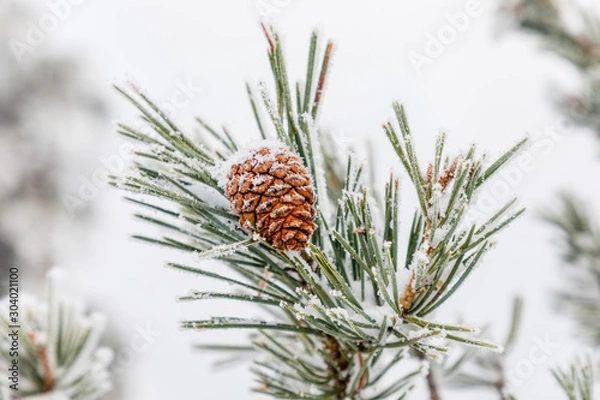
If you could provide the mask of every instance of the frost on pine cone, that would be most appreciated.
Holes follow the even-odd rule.
[[[316,216],[315,202],[316,198],[310,177],[300,158],[283,147],[263,147],[245,154],[234,162],[228,172],[225,190],[230,201],[231,209],[240,216],[240,225],[247,230],[258,233],[270,244],[277,249],[298,251],[304,249],[317,226],[313,221]]]

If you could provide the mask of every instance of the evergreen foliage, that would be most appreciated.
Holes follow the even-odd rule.
[[[241,142],[226,130],[215,130],[202,119],[197,120],[201,135],[187,134],[142,91],[133,85],[116,89],[137,107],[149,131],[119,123],[118,132],[139,144],[133,169],[125,176],[113,177],[113,185],[132,194],[128,199],[144,209],[136,217],[165,229],[164,237],[135,236],[141,240],[195,254],[198,260],[217,258],[229,268],[215,273],[200,263],[192,265],[168,264],[174,268],[231,284],[234,289],[224,292],[198,290],[180,298],[186,301],[226,299],[259,305],[270,318],[256,319],[216,316],[207,320],[183,321],[183,329],[249,329],[248,343],[238,346],[203,346],[237,353],[251,348],[257,353],[253,370],[259,384],[255,389],[276,398],[337,399],[405,399],[418,378],[428,375],[428,363],[422,359],[439,359],[453,343],[502,352],[502,347],[480,338],[477,329],[435,317],[437,312],[480,264],[484,254],[492,247],[494,236],[522,213],[512,200],[482,221],[469,221],[470,201],[523,144],[524,140],[490,163],[472,146],[464,153],[452,156],[444,153],[445,135],[439,135],[431,164],[420,164],[405,111],[400,103],[393,104],[395,119],[384,124],[383,129],[417,195],[419,207],[414,213],[407,247],[402,250],[399,231],[400,176],[391,174],[379,200],[376,191],[367,184],[369,169],[353,156],[336,154],[331,139],[317,127],[333,44],[329,42],[320,55],[317,33],[311,37],[305,82],[291,85],[280,39],[276,33],[265,28],[275,91],[274,97],[262,83],[258,96],[250,84],[247,89],[257,124],[257,139],[277,140],[303,159],[317,193],[317,229],[308,247],[301,252],[277,251],[258,235],[240,228],[238,216],[229,210],[222,183],[223,165],[245,149]]]
[[[112,381],[108,368],[112,359],[112,350],[98,346],[104,330],[105,320],[104,316],[98,313],[87,313],[81,302],[64,295],[59,271],[54,270],[48,273],[46,295],[45,299],[38,299],[25,293],[17,297],[7,297],[2,299],[0,310],[0,368],[8,375],[17,377],[16,381],[3,377],[0,384],[0,399],[7,400],[47,398],[57,400],[96,400],[102,398],[112,387]],[[18,372],[14,375],[10,369],[15,365],[17,359]],[[11,310],[10,305],[18,305],[17,312]]]
[[[522,31],[531,33],[538,37],[546,47],[575,68],[581,79],[580,93],[562,96],[558,101],[559,108],[569,120],[593,130],[600,139],[600,16],[591,8],[550,0],[517,0],[508,2],[505,10]],[[580,334],[597,349],[600,341],[600,233],[592,213],[573,194],[563,193],[557,199],[560,209],[546,212],[543,217],[560,231],[559,242],[565,264],[564,273],[564,287],[560,289],[557,297],[562,311],[576,322]],[[555,370],[554,374],[570,399],[592,399],[593,385],[591,360],[578,360],[567,370]]]

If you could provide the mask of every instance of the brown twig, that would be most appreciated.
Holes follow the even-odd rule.
[[[55,380],[50,367],[48,358],[47,353],[47,348],[44,346],[40,346],[38,349],[38,357],[40,361],[42,369],[43,383],[42,392],[48,392],[53,389],[55,384]]]
[[[413,271],[405,291],[403,295],[401,296],[400,300],[400,304],[402,308],[402,313],[407,313],[411,306],[413,302],[414,298],[416,294],[413,284],[415,277],[415,272]]]
[[[332,51],[333,47],[333,42],[328,42],[323,61],[322,65],[321,74],[320,73],[318,84],[313,103],[313,119],[316,115],[317,111],[322,95],[325,84]]]
[[[415,272],[413,271],[408,285],[400,300],[403,312],[407,313],[412,305],[415,296],[423,290],[423,286],[417,288],[413,287],[415,276]],[[445,190],[451,181],[455,178],[457,169],[459,162],[463,159],[463,155],[458,155],[449,166],[441,175],[438,180],[438,182],[441,186],[442,190]],[[430,216],[427,216],[425,228],[423,235],[423,242],[429,241],[431,239],[432,221]],[[426,185],[430,185],[433,178],[433,165],[430,163],[427,169],[425,180]],[[425,250],[427,256],[431,256],[435,249],[430,243]],[[428,199],[427,204],[427,208],[430,209],[431,205]],[[441,295],[440,291],[436,295],[437,296]],[[440,280],[436,285],[440,286]]]
[[[430,367],[427,375],[426,380],[430,395],[430,400],[441,400],[441,397],[434,377],[433,372]],[[419,358],[423,360],[427,360],[426,355],[422,353],[419,353]],[[430,366],[431,368],[431,363]]]
[[[495,387],[499,395],[501,400],[505,398],[504,393],[505,393],[506,385],[506,379],[505,375],[504,368],[501,362],[498,362],[496,366],[499,378],[495,385]]]
[[[431,400],[441,400],[432,371],[429,371],[428,375],[427,376],[427,382],[430,394],[430,396]]]
[[[361,375],[358,388],[357,391],[359,392],[363,389],[366,384],[367,378],[367,371],[365,370]],[[361,369],[364,365],[364,363],[363,356],[359,353],[358,352],[359,365]]]
[[[351,365],[349,359],[340,343],[334,336],[328,335],[322,340],[323,350],[330,359],[325,361],[329,372],[332,378],[337,399],[345,399],[347,396],[347,391],[350,380],[350,374],[347,372]],[[317,267],[315,262],[306,250],[301,250],[301,257],[316,274]],[[308,285],[301,277],[301,286],[308,290]]]
[[[36,348],[38,359],[41,365],[42,373],[43,384],[42,388],[42,392],[47,392],[51,391],[54,387],[55,383],[55,379],[52,372],[48,358],[47,352],[47,348],[45,346],[36,344],[36,336],[35,332],[28,332],[27,335],[29,339],[34,345]]]
[[[350,374],[347,373],[350,366],[350,363],[339,342],[335,337],[329,335],[322,341],[323,345],[323,350],[329,357],[332,361],[326,360],[328,370],[333,378],[334,388],[337,399],[346,399],[348,386],[350,382]]]
[[[275,47],[275,46],[268,28],[264,25],[266,24],[261,23],[261,26],[264,33],[269,44],[271,54],[272,52],[273,54]]]

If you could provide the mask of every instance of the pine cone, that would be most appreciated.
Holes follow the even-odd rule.
[[[240,216],[240,225],[247,230],[258,233],[277,250],[291,250],[298,251],[304,249],[317,226],[313,221],[316,216],[315,202],[316,198],[310,177],[300,158],[284,148],[272,148],[264,147],[250,154],[248,158],[232,166],[228,174],[225,190],[230,202],[231,209]]]

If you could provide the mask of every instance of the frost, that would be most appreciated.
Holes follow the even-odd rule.
[[[338,307],[335,308],[331,308],[327,310],[327,314],[333,317],[339,318],[342,319],[346,319],[350,318],[348,313],[345,309]]]
[[[451,227],[451,226],[447,224],[435,230],[431,239],[431,245],[433,248],[437,248],[438,246],[448,233],[450,231]]]
[[[411,340],[416,339],[420,337],[425,336],[431,333],[431,331],[427,328],[420,328],[422,329],[413,330],[407,333],[406,335],[407,339]]]
[[[505,349],[504,346],[498,345],[495,346],[497,347],[492,347],[491,350],[496,353],[500,354],[504,353]]]
[[[259,233],[255,232],[253,232],[252,235],[252,239],[257,242],[261,241],[262,239],[262,238]]]
[[[419,249],[414,252],[413,258],[409,267],[410,270],[415,272],[417,277],[415,285],[419,285],[420,281],[424,276],[426,268],[430,262],[430,256],[426,253],[430,246],[429,240],[424,240]]]
[[[37,365],[42,365],[41,354],[45,354],[49,365],[49,372],[38,367],[36,370],[22,369],[19,382],[21,387],[26,388],[32,397],[43,393],[43,398],[73,400],[91,400],[100,398],[111,389],[111,381],[108,367],[113,357],[112,350],[99,346],[106,321],[103,315],[97,313],[87,314],[83,303],[66,296],[61,284],[65,274],[61,271],[53,270],[48,274],[46,296],[45,300],[37,299],[24,292],[22,296],[21,308],[19,316],[22,336],[32,341],[33,346],[21,346],[19,355],[20,359],[39,360]],[[53,389],[47,392],[42,388],[40,379],[45,373],[50,373],[55,383]],[[0,346],[9,347],[9,327],[3,324],[0,328]],[[7,297],[1,301],[0,313],[8,319]],[[0,369],[9,368],[10,358],[0,358]],[[8,388],[9,381],[3,380],[0,384],[0,390]],[[39,353],[41,348],[45,353]],[[85,397],[80,396],[85,392]]]
[[[396,274],[397,286],[400,293],[404,293],[410,282],[412,277],[412,271],[408,269],[403,268],[399,268],[396,272]]]
[[[321,302],[316,296],[312,295],[309,302],[309,305],[314,306],[322,306],[322,304]]]
[[[211,207],[223,210],[229,210],[229,202],[227,198],[223,196],[220,192],[204,184],[193,183],[186,188],[195,194],[195,196]]]
[[[198,290],[192,289],[191,289],[188,294],[189,297],[195,299],[202,300],[211,298],[210,297],[210,293],[202,292]]]
[[[208,250],[202,252],[198,252],[194,253],[197,260],[204,260],[210,258],[222,258],[227,257],[239,252],[246,251],[249,244],[252,242],[248,240],[244,240],[236,243],[216,246]]]
[[[157,143],[153,143],[149,145],[149,147],[150,151],[156,154],[160,154],[165,153],[167,152],[166,148],[163,144]]]
[[[299,303],[295,303],[293,306],[294,309],[299,313],[305,313],[306,309],[306,308]]]
[[[252,185],[256,187],[261,185],[271,178],[269,176],[265,174],[261,174],[256,176],[252,179]]]
[[[327,220],[331,220],[333,213],[330,203],[326,199],[327,188],[326,185],[327,180],[324,167],[325,163],[321,149],[318,130],[315,125],[315,122],[309,113],[302,114],[302,118],[306,120],[310,134],[312,143],[311,151],[314,161],[315,171],[312,171],[316,181],[315,183],[317,191],[320,195],[321,199],[317,198],[318,205],[321,211]]]
[[[280,154],[290,152],[289,148],[279,141],[270,139],[268,140],[251,141],[244,145],[235,153],[226,160],[213,167],[210,172],[214,179],[216,179],[220,187],[224,188],[228,181],[228,175],[231,169],[235,165],[241,164],[253,158],[255,163],[262,163],[268,161],[275,161],[276,156]],[[255,153],[264,148],[268,148],[271,150],[269,154],[263,156]]]

